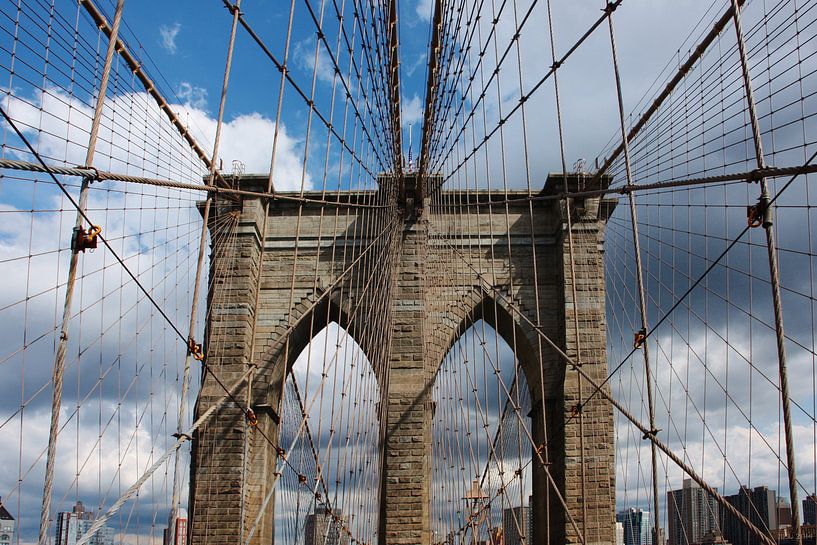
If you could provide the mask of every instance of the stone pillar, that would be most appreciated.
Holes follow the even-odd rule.
[[[214,371],[224,385],[231,385],[244,373],[251,358],[249,351],[251,342],[255,295],[261,252],[263,207],[257,199],[248,199],[243,202],[235,244],[219,250],[229,252],[220,257],[218,265],[222,267],[229,263],[229,269],[216,276],[210,271],[214,283],[209,296],[210,313],[204,346],[208,367]],[[191,542],[199,544],[217,544],[235,542],[238,535],[242,513],[242,464],[245,454],[245,417],[241,410],[232,403],[227,403],[194,435],[192,448],[190,498]],[[195,411],[197,417],[224,395],[224,391],[211,374],[205,372]],[[215,222],[220,214],[233,213],[229,206],[219,206],[211,221]],[[246,394],[242,389],[238,397],[242,399]]]
[[[586,545],[613,545],[615,541],[615,505],[614,428],[612,406],[597,394],[589,404],[584,403],[594,389],[587,380],[582,380],[580,400],[579,374],[569,367],[565,370],[564,401],[561,414],[564,421],[564,485],[567,504],[581,531],[585,530]],[[571,208],[573,251],[573,268],[571,272],[571,259],[566,219],[563,224],[561,243],[564,295],[564,313],[565,351],[573,360],[581,363],[582,370],[600,385],[607,377],[606,342],[605,292],[602,237],[609,204],[597,198],[573,200],[568,204]],[[565,543],[580,543],[580,539],[569,522],[565,520]],[[574,318],[578,312],[578,330],[581,353],[577,350],[576,328]],[[569,190],[578,190],[578,179],[568,179]],[[576,301],[573,295],[573,277],[575,277]],[[581,424],[577,411],[581,412]],[[586,511],[587,519],[582,519]]]
[[[393,311],[392,342],[389,359],[390,371],[387,395],[388,410],[385,424],[383,485],[381,503],[380,545],[428,545],[430,541],[430,504],[429,499],[431,464],[430,458],[432,414],[430,392],[424,354],[424,265],[427,254],[427,223],[410,213],[405,221],[392,301]]]
[[[565,543],[565,525],[568,521],[561,503],[547,479],[547,474],[539,462],[536,453],[532,451],[532,487],[533,491],[532,516],[532,527],[533,535],[530,544],[559,545]],[[544,443],[544,427],[547,427],[548,468],[561,493],[565,495],[565,488],[561,485],[564,481],[565,470],[563,413],[564,405],[561,399],[545,399],[545,411],[548,422],[542,423],[543,413],[541,400],[533,401],[530,415],[531,429],[535,444],[540,445]]]

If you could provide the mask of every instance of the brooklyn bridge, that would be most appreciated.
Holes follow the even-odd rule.
[[[6,0],[0,4],[0,324],[0,545],[226,544],[371,545],[814,545],[817,529],[817,219],[812,223],[817,151],[817,0],[596,1],[542,0],[214,0],[176,3],[126,0]]]

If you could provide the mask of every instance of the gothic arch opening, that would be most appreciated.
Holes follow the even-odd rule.
[[[376,374],[365,352],[348,331],[333,320],[304,344],[291,365],[280,402],[277,443],[286,455],[277,457],[274,475],[275,482],[275,543],[339,543],[376,541],[379,521],[380,459],[380,426],[379,417],[380,389]]]
[[[531,394],[519,357],[521,340],[510,336],[510,343],[487,320],[495,310],[485,313],[483,303],[473,323],[459,332],[438,368],[432,391],[435,410],[432,423],[432,479],[431,486],[432,542],[437,543],[530,543],[532,538],[530,507],[533,498],[531,408]]]

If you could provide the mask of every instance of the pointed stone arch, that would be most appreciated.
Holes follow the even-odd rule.
[[[434,363],[433,374],[459,338],[476,323],[483,320],[513,349],[523,371],[529,388],[536,391],[531,391],[532,399],[538,399],[541,395],[539,368],[540,354],[538,347],[538,335],[527,321],[520,319],[518,313],[523,304],[518,300],[513,301],[510,295],[496,297],[484,290],[475,287],[466,292],[457,304],[451,306],[447,315],[442,317],[440,321],[452,326],[442,330],[441,342],[430,343],[429,352],[429,361]],[[551,388],[563,382],[564,372],[564,365],[549,358],[547,374],[553,374],[545,385]]]
[[[388,380],[382,383],[380,418],[383,454],[379,542],[428,545],[432,540],[429,524],[429,444],[433,406],[429,393],[438,364],[457,336],[478,316],[487,321],[516,349],[531,388],[533,442],[548,455],[550,465],[534,464],[533,490],[547,490],[546,466],[580,527],[587,526],[587,544],[610,545],[614,542],[614,459],[612,407],[599,396],[586,406],[579,401],[577,376],[542,339],[544,335],[569,356],[582,363],[585,372],[600,384],[606,378],[604,295],[602,248],[604,225],[613,206],[594,196],[575,203],[572,234],[578,277],[571,278],[562,199],[529,199],[530,193],[519,194],[494,217],[477,212],[493,199],[508,199],[508,194],[485,194],[477,196],[483,201],[451,218],[445,210],[422,212],[424,205],[397,202],[383,228],[396,229],[386,250],[387,273],[372,276],[370,267],[384,266],[374,260],[362,261],[357,275],[348,279],[345,299],[334,299],[333,282],[351,263],[339,252],[317,243],[322,206],[317,201],[337,198],[313,194],[316,204],[272,203],[266,233],[261,232],[264,207],[257,198],[244,198],[233,255],[218,257],[228,264],[229,282],[214,287],[221,297],[211,299],[207,341],[215,350],[204,349],[222,379],[229,382],[243,375],[250,361],[260,365],[253,384],[253,400],[281,388],[284,367],[275,361],[291,361],[320,327],[311,322],[334,319],[355,337],[380,377],[388,370]],[[254,439],[247,450],[244,414],[238,406],[226,406],[194,437],[191,467],[191,538],[197,543],[237,542],[238,531],[261,507],[268,477],[274,470],[275,453]],[[547,501],[534,504],[534,519],[550,519],[549,536],[535,530],[534,543],[578,543],[579,537],[565,519],[564,510],[551,493]],[[362,213],[346,215],[334,234],[351,247],[364,242],[355,239],[361,225],[373,220]],[[205,375],[196,408],[204,411],[224,394],[211,377]],[[578,177],[551,176],[541,195],[554,196],[579,183]],[[293,279],[293,260],[312,258],[317,270]],[[363,329],[369,320],[388,330],[378,346]],[[272,542],[272,516],[266,513],[268,523],[252,544]],[[299,231],[312,245],[299,245],[295,218],[307,218]],[[443,238],[430,225],[430,216],[437,225],[455,229]],[[252,325],[257,320],[255,353],[249,352]],[[581,429],[572,412],[581,409],[585,424]],[[574,327],[574,315],[579,323],[580,355]],[[383,283],[374,290],[366,284],[372,277]],[[583,461],[587,479],[580,479],[579,465]],[[256,305],[254,292],[261,285],[260,305]],[[249,189],[259,180],[240,181]],[[452,191],[452,203],[464,200]],[[278,400],[273,395],[268,405],[274,407]]]
[[[270,203],[268,211],[271,221],[264,222],[264,202],[255,196],[211,214],[211,222],[220,214],[235,214],[239,219],[233,238],[218,241],[212,252],[211,271],[220,271],[211,288],[205,348],[208,362],[219,378],[205,372],[197,402],[198,415],[224,394],[221,384],[236,380],[254,363],[251,395],[244,389],[218,409],[218,413],[193,438],[191,465],[191,541],[198,543],[237,543],[261,514],[251,544],[274,542],[274,494],[272,490],[279,456],[274,439],[279,436],[281,392],[294,361],[310,340],[332,320],[346,330],[363,350],[379,378],[385,371],[389,346],[377,345],[368,323],[377,323],[370,316],[383,316],[388,310],[388,277],[384,275],[376,286],[366,285],[366,272],[339,278],[358,256],[361,245],[358,233],[369,231],[376,217],[355,211],[321,223],[321,206],[301,207],[295,202],[277,201]],[[247,427],[244,403],[248,403],[258,418],[257,430]],[[250,177],[243,186],[257,191],[266,177]],[[315,264],[310,274],[294,274],[298,263]],[[296,235],[298,218],[302,221],[301,236]],[[365,270],[369,260],[361,260],[359,267]]]

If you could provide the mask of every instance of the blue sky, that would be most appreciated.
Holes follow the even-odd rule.
[[[151,0],[128,0],[126,4],[124,37],[137,54],[145,59],[146,67],[170,102],[179,109],[204,148],[211,149],[231,16],[219,0],[163,2]],[[28,318],[19,318],[20,305],[2,315],[6,328],[3,344],[13,347],[19,346],[20,330],[35,333],[48,329],[61,303],[62,292],[54,287],[65,270],[66,246],[73,218],[70,206],[56,197],[57,191],[42,184],[16,183],[8,173],[0,183],[0,205],[4,212],[14,213],[24,221],[0,223],[0,238],[4,258],[18,261],[4,269],[6,301],[21,299],[42,289],[46,296],[32,297]],[[653,0],[627,0],[616,13],[619,53],[623,79],[625,111],[638,113],[645,103],[640,99],[653,96],[657,88],[653,86],[657,76],[670,74],[694,43],[694,38],[711,25],[711,20],[722,8],[724,3],[694,0],[657,1]],[[114,191],[107,195],[102,189],[92,202],[94,217],[106,215],[108,232],[115,232],[124,239],[136,232],[136,237],[122,242],[122,250],[132,258],[134,263],[144,263],[144,271],[163,271],[163,266],[177,273],[176,286],[189,282],[194,263],[188,258],[196,244],[198,215],[191,202],[197,197],[188,195],[183,204],[189,214],[176,217],[165,211],[179,208],[178,196],[161,196],[156,203],[138,193],[123,197]],[[269,162],[280,75],[243,30],[239,29],[226,110],[222,155],[228,174],[232,158],[245,162],[248,172],[266,172]],[[153,125],[128,118],[134,105],[147,117],[153,112],[142,96],[144,91],[126,70],[119,70],[109,94],[107,119],[121,121],[126,130],[116,135],[105,134],[95,164],[98,168],[186,181],[201,180],[201,165],[176,147],[166,145],[166,137],[174,131],[162,117]],[[617,133],[618,114],[611,84],[609,41],[604,32],[598,32],[565,65],[560,75],[565,123],[568,168],[577,158],[585,158],[591,166],[594,158]],[[89,95],[77,89],[72,97],[52,87],[50,97],[37,97],[35,87],[41,83],[36,76],[40,66],[34,66],[28,84],[24,83],[24,68],[18,65],[13,79],[4,64],[0,74],[9,109],[14,117],[27,125],[26,133],[36,137],[36,146],[54,162],[75,165],[83,163],[83,148],[73,142],[87,141],[87,119],[91,101]],[[720,212],[724,213],[723,224],[727,225],[725,211],[713,206],[704,218],[719,214],[708,225],[710,236],[701,251],[696,245],[702,240],[690,237],[687,248],[659,225],[666,227],[668,206],[689,214],[688,218],[672,219],[672,229],[694,231],[697,227],[691,218],[698,218],[696,211],[679,197],[660,208],[656,202],[640,201],[646,212],[642,217],[643,236],[649,237],[650,245],[644,244],[650,260],[647,268],[663,282],[670,278],[674,293],[668,294],[656,289],[660,301],[651,303],[651,312],[659,316],[681,291],[676,285],[675,277],[684,274],[663,262],[669,254],[692,271],[692,264],[699,266],[706,260],[695,253],[703,251],[708,259],[721,250],[716,232],[721,226]],[[300,167],[306,143],[307,108],[291,86],[287,84],[281,118],[281,138],[276,185],[278,189],[320,188],[325,157],[331,168],[335,163],[348,165],[348,158],[339,162],[338,141],[331,141],[332,150],[327,155],[325,130],[313,119],[310,157],[305,174]],[[415,157],[419,146],[425,86],[430,7],[430,0],[402,0],[400,4],[401,72],[404,124],[414,120]],[[622,205],[608,232],[608,271],[615,274],[625,271],[623,281],[612,275],[610,329],[617,339],[610,356],[611,362],[617,362],[621,356],[614,348],[629,347],[633,327],[626,322],[634,320],[632,282],[626,271],[631,271],[627,218]],[[736,312],[727,303],[739,306],[746,301],[746,289],[720,303],[726,311],[715,307],[715,295],[722,284],[743,287],[737,270],[729,270],[729,282],[716,282],[692,300],[697,308],[711,308],[709,328],[696,331],[682,330],[687,339],[671,331],[659,339],[666,345],[705,345],[698,351],[716,362],[741,361],[736,349],[718,345],[713,336],[720,323],[725,323],[728,330],[730,312]],[[532,146],[530,165],[534,185],[543,183],[548,172],[559,170],[557,135],[554,129],[555,110],[551,102],[552,89],[544,87],[531,104],[528,129]],[[289,1],[245,0],[243,8],[248,22],[261,36],[275,55],[282,57]],[[305,9],[304,0],[297,0],[290,61],[293,78],[307,92],[311,82],[315,40],[315,27]],[[557,50],[564,51],[599,15],[601,2],[577,2],[569,0],[554,3],[558,31]],[[548,69],[549,61],[541,46],[547,35],[541,31],[542,2],[538,2],[536,25],[524,32],[525,82],[534,81]],[[663,390],[678,396],[675,405],[688,403],[682,387],[695,386],[682,382],[670,370],[692,368],[694,374],[697,367],[689,363],[691,349],[687,349],[685,362],[677,362],[678,355],[671,352],[659,364],[665,372]],[[756,332],[747,334],[735,326],[736,320],[732,317],[731,345],[741,346],[755,339],[755,359],[768,363],[769,376],[774,376],[774,355],[766,349],[773,346],[768,337]],[[788,331],[808,340],[813,335],[813,322],[801,319],[811,308],[810,298],[802,297],[799,301],[807,306],[807,310],[790,311],[799,308],[789,301],[787,308],[793,315]],[[507,178],[510,187],[522,187],[524,161],[519,161],[519,141],[508,137],[507,147],[509,155]],[[756,454],[754,484],[769,483],[782,490],[777,461],[759,459]],[[325,64],[319,60],[319,75],[315,90],[317,107],[323,112],[329,111],[331,100],[331,71],[327,74]],[[787,254],[790,261],[782,263],[785,283],[813,295],[812,281],[806,278],[807,287],[796,283],[805,267],[794,265],[792,254]],[[630,475],[619,481],[621,488],[629,486],[630,497],[620,493],[620,497],[632,504],[643,504],[646,497],[639,477]],[[36,472],[27,477],[27,496],[22,502],[21,511],[37,509],[42,478]],[[37,454],[31,445],[44,440],[43,435],[30,440],[27,435],[25,449],[21,438],[19,452],[9,448],[9,467],[18,467],[18,459],[35,459]],[[748,200],[742,193],[729,196],[734,204],[727,226],[744,226],[743,207],[755,198],[754,189]],[[175,307],[183,320],[184,313],[190,306],[185,293],[172,292],[173,282],[168,282],[170,294],[162,292],[168,307]],[[623,394],[637,387],[641,369],[636,361],[635,367],[626,367],[616,378],[633,380],[636,385],[614,382],[613,387]],[[635,457],[645,454],[637,436],[622,438],[620,446],[633,451],[629,458],[619,458],[641,470],[640,459],[636,464]],[[48,381],[48,367],[43,365],[34,374],[29,367],[25,376],[27,392]],[[165,233],[142,233],[141,225],[156,222],[170,233],[179,232],[176,248],[164,249],[170,236]],[[38,346],[28,348],[28,357],[51,361],[51,338],[46,336]],[[808,409],[815,398],[813,384],[797,383],[797,397]],[[123,136],[128,143],[146,141],[145,149],[129,150],[124,154],[117,152],[111,142]],[[813,380],[813,362],[808,351],[801,351],[795,365]],[[719,475],[720,464],[714,464],[708,478],[725,488],[734,486],[738,480]],[[769,418],[759,422],[769,436],[779,435],[777,412],[772,408]],[[47,389],[44,394],[27,408],[26,425],[34,429],[30,424],[35,410],[44,407]],[[176,357],[184,351],[172,345],[173,339],[164,339],[155,346]],[[772,388],[767,388],[766,397],[754,393],[765,407],[776,407],[776,394]],[[102,258],[108,269],[95,278],[120,272],[106,261],[103,251],[87,256],[88,261]],[[347,169],[340,183],[342,187],[354,186],[359,173]],[[813,483],[817,478],[813,464],[804,463],[803,481]],[[17,143],[6,134],[4,153],[14,158],[21,158],[13,148]],[[63,250],[59,257],[49,256],[27,259],[31,252],[53,252],[55,244]],[[337,37],[336,25],[328,13],[325,26],[330,42]],[[93,277],[87,280],[89,294],[79,308],[90,309],[95,281]],[[699,446],[693,442],[689,456],[694,459],[712,441],[701,439]],[[799,228],[792,220],[794,211],[778,219],[778,227],[789,221],[789,233]],[[794,245],[813,255],[810,242],[794,238],[787,239]],[[166,255],[185,255],[188,260],[179,265],[163,261]],[[100,6],[110,18],[113,12],[114,0],[99,0]],[[13,488],[15,475],[0,483],[0,495]],[[6,30],[15,8],[10,2],[0,10],[6,16]],[[688,192],[683,194],[706,204],[707,192]],[[817,429],[807,418],[800,422],[803,435]],[[7,396],[12,410],[18,407],[19,393],[12,392]],[[58,6],[70,14],[77,6],[71,2],[57,2]],[[814,452],[815,440],[806,438],[804,456]],[[162,369],[171,388],[176,387],[172,380],[173,368]],[[32,210],[63,210],[61,214],[28,214]],[[764,256],[759,253],[747,259],[761,267]],[[26,521],[26,540],[33,534],[35,522]],[[716,390],[709,402],[726,403]],[[745,437],[730,437],[731,444],[743,445]],[[700,366],[710,373],[718,373],[719,369],[708,364]],[[631,289],[622,296],[612,288],[619,289],[620,284]],[[108,321],[119,315],[115,307],[106,314]],[[736,447],[731,456],[740,464],[744,464]],[[8,35],[1,35],[0,46],[7,47],[9,40]],[[95,420],[96,413],[85,413],[84,422]],[[724,417],[721,432],[733,423]],[[122,279],[114,278],[108,282],[114,286],[122,284]],[[353,0],[346,0],[346,14],[350,13]],[[675,144],[681,149],[687,141],[680,137]],[[377,161],[369,157],[366,164],[377,168]],[[404,125],[404,147],[409,143]],[[732,232],[724,226],[724,236],[731,236]],[[681,278],[676,282],[681,286],[689,279]],[[44,423],[48,413],[44,410],[40,414]],[[151,206],[159,219],[150,217]],[[683,40],[692,32],[693,42]],[[509,93],[516,90],[511,85],[504,89]],[[754,295],[756,310],[761,299]],[[144,319],[150,309],[138,313]],[[320,0],[311,0],[317,10]],[[117,304],[116,298],[108,298],[109,303]],[[703,16],[705,24],[695,27]],[[740,260],[733,258],[732,269]],[[327,1],[327,9],[332,9],[333,3]],[[19,385],[10,381],[11,390]],[[127,208],[130,216],[118,218],[127,215],[122,210]],[[57,232],[62,233],[61,237],[50,236]],[[338,182],[330,176],[329,184]],[[354,148],[361,149],[359,139]],[[510,103],[513,97],[502,97]],[[89,318],[84,318],[87,331]],[[730,408],[732,419],[737,414]],[[18,369],[12,375],[21,376]],[[700,458],[703,467],[703,453]]]
[[[132,42],[134,34],[157,69],[152,74],[161,74],[170,102],[189,103],[215,117],[221,88],[231,16],[220,2],[126,2],[125,20],[129,28],[124,37]],[[415,157],[419,143],[427,66],[427,44],[429,37],[430,4],[426,1],[406,1],[400,3],[401,79],[406,154],[408,146],[408,123],[414,123]],[[225,112],[225,120],[255,112],[269,119],[275,119],[280,74],[250,39],[245,31],[239,27]],[[242,10],[247,20],[279,60],[283,59],[286,28],[290,4],[283,1],[245,1]],[[301,1],[296,4],[289,65],[294,79],[308,94],[312,75],[311,58],[314,54],[316,27]],[[285,89],[282,122],[292,136],[302,140],[305,136],[307,111],[290,85]],[[331,82],[319,74],[315,101],[321,111],[328,112],[331,99]],[[329,43],[334,46],[337,30],[331,3],[327,3],[324,26]],[[345,5],[347,33],[351,31],[351,0]],[[107,0],[103,5],[110,18],[113,11],[113,2]],[[340,63],[343,69],[348,66],[348,59],[343,57]],[[321,2],[313,2],[315,11],[319,12]]]
[[[188,103],[216,116],[231,16],[220,2],[150,2],[126,3],[126,22],[132,30],[126,37],[138,36],[142,46],[166,80],[165,91],[173,102]],[[625,108],[630,111],[678,51],[693,44],[681,44],[708,8],[687,0],[680,2],[654,2],[634,0],[621,7],[617,16],[619,51],[624,82]],[[575,54],[562,73],[563,99],[569,165],[581,157],[590,163],[616,133],[617,114],[609,67],[609,44],[599,32]],[[427,0],[405,0],[399,3],[401,76],[404,155],[408,155],[408,123],[414,123],[415,157],[419,147],[427,70],[427,50],[430,33],[431,2]],[[255,113],[272,120],[275,116],[280,74],[239,27],[225,119]],[[539,102],[532,103],[528,131],[538,148],[530,161],[536,184],[542,183],[548,172],[560,169],[552,91],[547,85],[538,95]],[[283,56],[289,1],[248,0],[241,6],[248,22],[280,60]],[[302,2],[296,2],[289,67],[295,80],[307,93],[310,87],[315,41],[315,26]],[[578,3],[554,3],[558,53],[566,50],[599,14],[599,2]],[[532,23],[523,33],[523,58],[526,86],[547,71],[542,30]],[[284,96],[283,125],[299,146],[305,140],[307,113],[303,101],[288,84]],[[331,79],[322,77],[319,71],[315,102],[324,113],[331,107]],[[324,26],[329,43],[333,44],[337,33],[333,3],[327,2]],[[321,145],[314,146],[308,169],[314,178],[322,175]],[[510,186],[523,184],[513,167],[508,175]],[[346,0],[347,31],[351,29],[351,0]],[[534,15],[539,24],[543,8],[539,5]],[[106,0],[108,14],[113,12],[113,0]],[[661,29],[647,22],[662,19]],[[311,2],[317,14],[322,3]],[[646,41],[652,45],[647,51],[642,47]],[[508,147],[518,148],[516,141]]]

